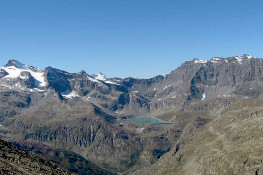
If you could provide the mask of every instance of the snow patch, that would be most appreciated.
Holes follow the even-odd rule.
[[[253,57],[247,54],[244,54],[243,57],[249,59],[253,58]]]
[[[106,82],[104,83],[112,84],[121,85],[119,84],[108,80],[103,82]]]
[[[238,63],[242,64],[243,58],[244,57],[236,56],[235,55],[235,59],[239,62]]]
[[[88,78],[90,81],[99,83],[100,82],[92,77],[88,76]]]
[[[104,74],[100,72],[92,75],[90,76],[93,78],[89,79],[94,82],[97,82],[102,81],[109,84],[113,84],[120,85],[120,84],[110,81],[108,79],[105,74]],[[116,81],[121,81],[119,80],[118,80]]]
[[[78,93],[74,91],[68,92],[70,91],[65,91],[67,92],[61,93],[63,97],[68,98],[66,99],[70,99],[76,97],[81,97],[77,94]]]
[[[206,97],[205,93],[203,93],[201,101],[205,99]]]
[[[195,58],[194,63],[198,64],[199,63],[203,64],[207,63],[207,60],[204,60],[196,59]]]
[[[39,88],[33,88],[35,89],[30,89],[30,92],[32,90],[34,92],[45,92],[45,90],[37,89]]]
[[[4,77],[6,79],[14,79],[19,77],[23,79],[27,78],[23,76],[20,76],[21,72],[28,72],[33,76],[35,80],[37,80],[35,85],[38,87],[40,86],[41,87],[46,86],[46,83],[44,79],[44,72],[41,70],[37,68],[33,68],[32,66],[24,65],[23,64],[19,62],[21,64],[16,65],[17,67],[14,66],[2,67],[0,69],[6,70],[5,71],[9,74]]]
[[[221,59],[217,57],[213,57],[210,61],[213,63],[218,63],[220,60]]]
[[[212,60],[215,61],[220,61],[220,58],[217,57],[213,57]]]
[[[97,80],[103,81],[107,80],[106,74],[105,76],[103,73],[99,72],[100,73],[93,74],[92,77]]]

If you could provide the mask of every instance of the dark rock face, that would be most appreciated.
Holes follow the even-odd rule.
[[[24,78],[20,78],[19,81],[22,85],[23,86],[27,88],[34,88],[36,87],[36,83],[37,79],[36,81],[29,72],[21,72],[20,77],[22,77]]]
[[[53,67],[48,67],[43,71],[46,73],[44,73],[46,80],[47,81],[49,86],[53,87],[56,91],[61,92],[66,92],[68,89],[69,91],[71,90],[70,83],[67,79],[71,77],[71,75],[67,73],[67,72],[52,68]]]
[[[197,99],[201,99],[204,93],[207,95],[206,98],[210,99],[225,95],[233,96],[236,95],[247,96],[253,98],[259,97],[262,92],[262,78],[263,76],[262,71],[263,67],[261,59],[253,58],[248,59],[243,57],[239,58],[243,61],[236,61],[236,57],[230,57],[225,59],[221,58],[217,61],[215,63],[210,61],[205,64],[196,72],[195,76],[191,80],[190,93],[189,99],[191,100],[195,98]]]
[[[6,70],[0,69],[0,70],[0,78],[2,78],[7,75],[9,74],[5,71]]]
[[[9,60],[5,66],[6,67],[13,66],[19,68],[22,66],[20,65],[24,65],[18,61],[14,60]]]

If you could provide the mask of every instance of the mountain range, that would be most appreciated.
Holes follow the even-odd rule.
[[[97,174],[196,174],[263,174],[262,151],[263,128],[261,126],[263,114],[263,59],[246,55],[223,58],[218,56],[207,60],[194,59],[186,62],[165,76],[159,75],[150,79],[124,78],[108,78],[102,73],[90,75],[83,70],[77,73],[71,73],[51,67],[41,69],[21,63],[15,60],[9,60],[5,66],[0,68],[0,128],[1,138],[18,146],[50,160],[75,173],[97,172]],[[82,166],[72,167],[77,162],[64,155],[75,156]],[[78,171],[88,164],[91,168],[84,171]],[[63,157],[66,161],[62,161]]]

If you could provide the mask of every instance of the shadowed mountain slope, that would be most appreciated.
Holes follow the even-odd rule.
[[[31,154],[24,150],[19,149],[6,142],[2,140],[0,140],[0,173],[3,174],[8,174],[27,175],[48,174],[60,175],[62,174],[69,175],[74,174],[62,168],[61,168],[54,163],[38,157],[32,154]]]

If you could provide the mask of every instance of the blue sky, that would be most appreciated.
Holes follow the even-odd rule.
[[[109,77],[131,77],[149,78],[160,74],[164,75],[175,69],[186,60],[190,60],[194,58],[209,59],[214,56],[235,56],[247,53],[253,56],[263,57],[262,43],[263,39],[263,2],[259,0],[134,0],[33,0],[0,0],[0,66],[4,65],[9,59],[16,59],[24,63],[43,68],[50,66],[73,72],[78,72],[83,69],[88,73],[103,72]]]

